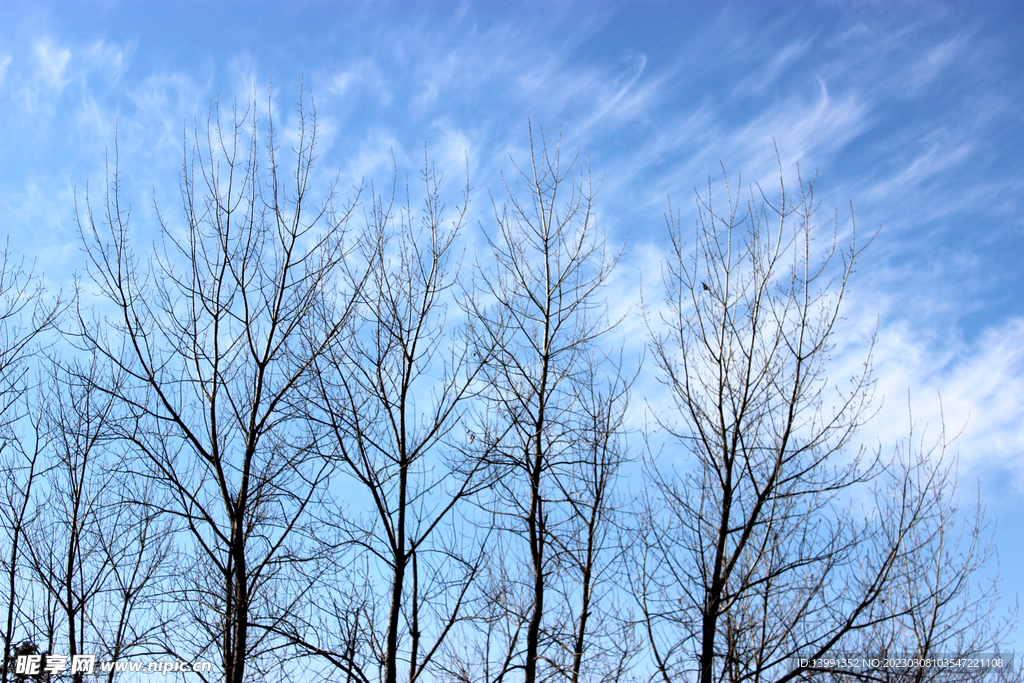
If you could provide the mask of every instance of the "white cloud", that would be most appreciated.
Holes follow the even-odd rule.
[[[12,55],[0,55],[0,87],[3,87],[4,83],[6,79],[7,70],[12,60]]]
[[[854,94],[832,97],[825,82],[818,79],[819,90],[816,98],[794,97],[775,105],[729,136],[726,149],[740,157],[741,167],[747,169],[747,174],[759,182],[774,178],[778,176],[775,149],[776,143],[786,168],[798,161],[805,167],[815,168],[829,159],[844,145],[859,134],[867,124],[868,109],[865,103]]]
[[[435,141],[427,150],[431,164],[436,166],[439,172],[445,173],[449,187],[465,183],[464,177],[468,162],[470,175],[472,179],[477,161],[480,155],[478,146],[473,138],[473,133],[451,125],[448,121],[440,120],[434,124],[439,134],[435,136]]]
[[[378,101],[383,106],[387,106],[392,101],[393,97],[389,84],[382,70],[374,60],[366,58],[361,58],[353,61],[345,68],[327,76],[325,89],[327,94],[338,99],[343,102],[368,94]]]
[[[85,70],[92,74],[100,74],[108,80],[115,82],[123,76],[128,67],[128,60],[134,51],[135,45],[125,46],[103,40],[97,40],[82,49],[81,54],[81,61]]]
[[[771,53],[770,46],[766,45],[757,46],[767,53],[767,59],[753,66],[745,76],[737,80],[732,89],[732,97],[745,97],[753,93],[762,94],[772,87],[777,86],[780,76],[791,67],[812,48],[815,36],[808,36],[791,41]]]
[[[904,85],[913,92],[923,89],[937,79],[959,59],[965,58],[965,54],[969,49],[972,36],[968,34],[960,34],[941,43],[928,50],[907,70]]]
[[[34,49],[36,61],[36,81],[40,86],[45,86],[58,93],[64,88],[68,80],[66,74],[67,68],[71,58],[71,51],[67,48],[56,45],[53,40],[46,38],[37,42]]]
[[[846,309],[850,316],[845,325],[844,337],[836,354],[835,380],[852,373],[868,352],[867,344],[880,314],[887,322],[878,330],[873,356],[877,403],[882,409],[866,427],[863,434],[886,449],[908,437],[912,415],[915,434],[925,434],[926,441],[938,439],[943,428],[948,437],[959,435],[947,453],[958,453],[961,472],[971,472],[973,476],[1005,474],[1013,477],[1016,488],[1024,488],[1024,319],[1012,317],[987,327],[970,340],[963,339],[954,324],[923,326],[906,311],[893,310],[907,302],[875,291],[864,293]]]

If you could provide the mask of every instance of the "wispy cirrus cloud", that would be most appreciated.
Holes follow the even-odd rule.
[[[918,433],[926,431],[935,440],[943,429],[952,442],[950,452],[959,454],[960,464],[971,477],[1010,478],[1019,493],[1024,488],[1024,415],[1024,319],[1013,318],[987,329],[973,341],[967,341],[955,334],[939,335],[933,330],[916,329],[903,322],[895,322],[880,328],[873,354],[878,396],[884,400],[880,413],[865,430],[887,448],[908,435],[911,416]]]
[[[583,13],[569,2],[527,16],[465,2],[457,8],[416,14],[395,7],[381,20],[367,4],[348,18],[312,27],[308,42],[331,47],[280,80],[280,65],[259,48],[273,37],[254,34],[248,46],[219,53],[210,48],[191,63],[171,67],[154,60],[144,39],[117,41],[53,33],[29,37],[24,49],[0,60],[0,98],[39,111],[40,135],[76,139],[79,165],[59,179],[37,178],[41,194],[66,192],[71,178],[96,177],[117,122],[122,152],[136,167],[137,201],[143,202],[155,178],[175,179],[183,134],[197,118],[201,127],[214,97],[248,99],[255,83],[262,99],[272,77],[285,142],[293,142],[297,125],[290,109],[302,74],[317,98],[325,168],[340,168],[343,188],[373,177],[389,183],[393,160],[401,173],[420,167],[424,141],[450,180],[462,173],[468,152],[475,210],[485,223],[487,188],[500,188],[500,173],[528,155],[527,118],[553,142],[561,125],[565,152],[589,154],[598,177],[607,172],[599,199],[599,215],[617,236],[631,228],[626,267],[650,265],[663,245],[666,196],[692,220],[693,188],[719,176],[722,161],[731,178],[770,185],[777,180],[776,143],[789,179],[798,163],[806,177],[821,170],[819,189],[825,208],[853,201],[865,233],[885,226],[859,274],[904,304],[891,306],[885,325],[955,330],[957,311],[978,310],[999,286],[983,265],[993,256],[983,242],[1010,237],[1022,178],[1014,169],[1002,176],[987,171],[1005,144],[992,144],[1008,119],[1018,87],[994,88],[1007,47],[984,33],[982,20],[953,21],[944,12],[906,13],[899,21],[854,6],[761,14],[755,8],[732,5],[714,13],[667,12],[649,23],[642,36],[630,8],[607,5]],[[1007,321],[996,314],[954,350],[966,357],[985,356],[979,337]],[[963,246],[950,239],[954,227],[989,222],[989,233]],[[907,342],[924,350],[942,348],[939,336],[923,335]],[[1020,280],[1000,269],[1002,288]]]
[[[35,68],[33,81],[41,87],[58,93],[63,90],[68,81],[67,70],[72,55],[68,48],[56,45],[52,39],[42,39],[35,44],[34,48]]]
[[[3,88],[6,80],[8,68],[13,58],[10,54],[0,54],[0,88]]]

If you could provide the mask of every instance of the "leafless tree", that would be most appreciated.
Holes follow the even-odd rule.
[[[330,650],[330,661],[354,680],[396,682],[403,668],[410,683],[427,671],[453,626],[461,619],[467,591],[482,566],[481,542],[457,530],[465,525],[461,505],[486,484],[477,447],[487,443],[472,405],[477,375],[491,354],[471,345],[465,316],[448,317],[450,307],[457,315],[458,242],[469,203],[468,178],[462,203],[448,213],[441,196],[441,179],[426,158],[422,176],[423,206],[414,210],[407,186],[405,204],[396,206],[394,188],[389,198],[373,195],[365,217],[371,234],[358,261],[372,265],[358,296],[352,335],[334,343],[316,363],[316,388],[309,400],[322,425],[321,451],[347,474],[339,483],[345,511],[335,515],[344,565],[362,567],[380,581],[339,582],[330,592],[352,591],[335,614],[339,640]]]
[[[2,474],[2,518],[5,535],[4,551],[0,559],[4,577],[3,659],[0,663],[0,682],[7,683],[12,652],[19,628],[27,625],[21,604],[28,598],[19,588],[19,574],[23,560],[26,531],[35,511],[34,491],[46,465],[42,453],[46,447],[46,437],[42,422],[43,397],[32,378],[38,375],[31,362],[38,352],[43,334],[52,329],[63,309],[60,297],[48,300],[42,279],[13,259],[7,247],[0,254],[0,470]]]
[[[125,501],[117,474],[122,471],[114,445],[115,395],[98,391],[96,374],[100,369],[94,358],[88,367],[56,361],[50,364],[49,384],[54,388],[42,412],[48,444],[45,498],[37,504],[38,515],[30,531],[29,555],[35,584],[47,593],[61,619],[52,622],[59,631],[48,635],[52,651],[65,654],[72,662],[77,655],[90,654],[111,662],[127,654],[156,647],[151,640],[161,623],[153,608],[172,529],[166,520],[158,517],[152,504],[142,506]],[[147,500],[151,482],[138,481],[128,500]],[[83,671],[72,671],[72,681],[83,681]],[[109,386],[118,386],[116,378]]]
[[[4,584],[4,657],[0,679],[6,682],[9,676],[15,645],[20,642],[29,647],[37,647],[40,633],[37,620],[40,611],[38,595],[25,590],[25,557],[29,531],[36,517],[39,482],[45,475],[47,465],[44,453],[47,446],[46,432],[42,422],[42,401],[37,394],[32,401],[24,394],[7,405],[9,411],[25,401],[25,408],[30,411],[13,424],[5,425],[0,465],[3,475],[3,509],[0,515],[4,523],[5,543],[3,562]]]
[[[579,460],[574,463],[562,494],[570,509],[568,532],[552,539],[558,549],[559,563],[573,580],[578,596],[568,595],[570,637],[564,641],[572,644],[571,658],[559,666],[560,673],[572,683],[583,681],[620,681],[629,671],[639,648],[618,581],[624,575],[621,524],[629,512],[617,486],[622,466],[628,462],[625,421],[631,383],[623,377],[620,367],[604,359],[605,369],[613,371],[611,383],[602,387],[591,383],[579,397],[580,407]]]
[[[896,445],[894,471],[880,489],[878,512],[883,520],[900,513],[894,502],[908,496],[922,499],[928,518],[909,531],[907,544],[918,551],[902,555],[876,607],[879,618],[873,626],[856,634],[843,649],[856,656],[910,662],[904,666],[860,666],[855,676],[823,672],[822,679],[852,678],[889,683],[912,683],[984,680],[1021,680],[1021,674],[1008,653],[1000,652],[1000,643],[1012,625],[1016,610],[998,613],[997,576],[986,575],[994,550],[985,527],[984,511],[980,503],[969,513],[961,513],[957,503],[956,458],[950,458],[950,441],[943,427],[935,439],[928,441],[911,422],[908,436]],[[1000,659],[1007,664],[990,668],[973,664]]]
[[[531,135],[530,158],[491,200],[495,230],[467,278],[461,269],[470,196],[446,207],[440,177],[425,160],[422,205],[370,190],[360,234],[350,239],[358,198],[336,210],[333,185],[315,202],[316,117],[300,102],[287,169],[269,106],[261,123],[256,104],[223,120],[218,106],[183,154],[180,218],[156,209],[160,243],[140,259],[115,156],[98,206],[87,196],[78,221],[97,300],[80,298],[68,340],[80,354],[30,375],[40,340],[62,309],[46,302],[38,280],[5,257],[0,278],[0,465],[5,626],[2,681],[14,652],[92,651],[110,658],[158,652],[192,660],[220,657],[225,683],[289,675],[288,658],[319,661],[325,679],[364,683],[430,680],[627,681],[648,658],[652,680],[715,683],[860,680],[881,683],[939,683],[960,674],[938,668],[843,670],[799,664],[846,650],[862,655],[969,656],[994,652],[1010,621],[992,621],[995,590],[975,579],[989,558],[982,514],[960,516],[944,434],[933,449],[907,439],[891,458],[855,443],[872,410],[871,352],[846,385],[829,378],[847,287],[862,249],[853,230],[844,250],[838,216],[827,240],[815,225],[814,182],[799,181],[795,199],[780,176],[779,193],[726,194],[724,205],[700,196],[694,241],[687,245],[678,213],[667,218],[672,247],[662,313],[646,312],[655,366],[672,400],[656,406],[640,501],[629,501],[620,481],[630,462],[627,411],[634,376],[613,343],[607,287],[620,253],[597,224],[592,176]]]
[[[299,102],[293,165],[287,171],[279,152],[273,115],[261,125],[255,102],[223,121],[219,105],[212,108],[202,141],[197,129],[192,147],[186,143],[181,179],[182,223],[167,220],[157,206],[161,243],[148,260],[138,258],[131,245],[130,208],[124,203],[116,161],[98,215],[88,199],[79,221],[88,259],[88,273],[101,292],[103,316],[80,307],[76,344],[113,368],[105,376],[124,376],[124,382],[96,384],[126,413],[119,436],[134,449],[139,464],[132,476],[160,484],[161,510],[189,535],[192,547],[180,548],[176,587],[185,622],[164,641],[168,652],[191,660],[219,652],[225,681],[241,683],[277,642],[274,634],[308,586],[304,570],[319,556],[318,530],[308,512],[325,490],[332,467],[317,457],[299,394],[312,379],[316,362],[345,329],[353,291],[343,290],[338,268],[350,249],[345,239],[351,204],[336,212],[333,187],[319,204],[311,197],[317,138],[316,117]]]
[[[23,262],[16,262],[7,245],[0,254],[0,425],[7,428],[23,414],[12,407],[25,394],[31,383],[27,381],[31,371],[28,361],[36,352],[42,334],[53,328],[64,308],[63,300],[59,295],[51,300],[47,296],[43,276],[37,276],[31,268],[26,270]]]
[[[657,416],[668,442],[660,459],[649,464],[654,501],[647,513],[634,567],[635,587],[657,677],[667,683],[695,674],[701,683],[799,679],[813,674],[798,664],[799,658],[814,660],[899,624],[916,623],[932,607],[952,596],[974,567],[973,555],[931,582],[920,575],[950,522],[944,471],[929,460],[890,460],[854,447],[853,439],[871,412],[872,385],[870,354],[845,388],[829,383],[830,358],[848,282],[861,250],[852,231],[848,249],[839,249],[838,223],[823,244],[814,223],[814,184],[800,182],[795,202],[782,179],[775,200],[751,188],[748,200],[728,192],[724,208],[712,203],[712,194],[698,200],[698,220],[692,247],[684,243],[679,217],[668,214],[673,253],[665,269],[666,313],[650,322],[654,358],[675,403]],[[851,505],[854,496],[868,496],[874,504],[861,514]],[[664,462],[677,453],[673,467]]]
[[[517,169],[516,185],[505,184],[506,199],[492,200],[497,233],[490,241],[489,262],[479,266],[480,294],[471,309],[481,344],[495,356],[485,371],[494,434],[503,436],[490,459],[494,480],[489,523],[500,532],[494,543],[496,563],[491,567],[490,592],[483,597],[482,641],[476,651],[461,656],[459,677],[501,681],[509,672],[521,669],[528,683],[555,676],[578,680],[592,633],[589,618],[605,560],[595,555],[604,552],[612,485],[621,456],[616,437],[629,387],[618,375],[605,376],[604,352],[597,341],[611,329],[602,291],[619,256],[594,221],[594,189],[589,172],[573,173],[574,161],[563,168],[558,146],[549,151],[542,139],[535,147],[532,132],[529,166]]]

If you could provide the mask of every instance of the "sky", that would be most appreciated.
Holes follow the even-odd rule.
[[[720,182],[778,184],[779,160],[789,184],[815,177],[822,223],[838,220],[841,237],[849,237],[851,205],[861,240],[877,234],[857,264],[834,361],[838,376],[862,362],[873,332],[878,415],[862,432],[862,441],[887,448],[907,435],[911,413],[916,435],[960,434],[944,456],[956,463],[964,508],[982,501],[998,549],[1004,610],[1024,594],[1024,168],[1024,7],[1018,3],[824,1],[793,3],[581,2],[289,2],[0,2],[0,233],[13,255],[35,265],[53,291],[71,288],[83,261],[74,213],[88,195],[96,200],[116,149],[123,187],[143,237],[154,226],[153,203],[176,208],[183,135],[204,124],[215,102],[224,113],[255,98],[270,105],[286,136],[295,129],[300,92],[312,97],[319,124],[322,182],[336,178],[343,191],[367,182],[388,184],[394,170],[415,177],[426,149],[456,198],[470,175],[472,219],[485,230],[489,196],[528,151],[530,129],[589,166],[600,186],[597,206],[602,227],[627,246],[614,283],[625,301],[634,301],[640,286],[657,289],[658,263],[668,245],[664,216],[670,199],[691,226],[695,191]],[[624,330],[643,332],[637,310],[625,310]]]

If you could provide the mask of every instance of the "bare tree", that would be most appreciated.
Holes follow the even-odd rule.
[[[503,537],[495,542],[497,564],[492,568],[491,593],[483,598],[491,617],[483,620],[483,651],[461,658],[464,663],[474,658],[486,661],[480,676],[497,681],[519,668],[530,683],[559,671],[576,680],[583,664],[598,565],[604,563],[593,555],[602,550],[611,484],[621,457],[614,440],[627,392],[625,383],[604,375],[599,339],[611,329],[601,292],[619,256],[594,222],[594,188],[588,173],[573,174],[574,161],[562,168],[559,148],[549,151],[543,141],[535,148],[532,133],[530,166],[517,169],[518,186],[505,184],[506,200],[492,200],[497,234],[489,243],[494,264],[480,267],[481,294],[472,311],[483,347],[495,350],[485,375],[495,434],[504,435],[490,460],[495,482],[490,510],[493,525]],[[594,404],[602,385],[610,407]],[[583,532],[582,546],[570,535]],[[525,568],[514,558],[526,556]]]
[[[25,547],[32,524],[36,517],[39,482],[45,475],[47,465],[44,453],[47,447],[46,431],[42,423],[42,400],[37,396],[31,401],[24,394],[7,405],[9,411],[25,401],[25,408],[31,410],[12,425],[4,425],[3,443],[0,449],[0,468],[3,474],[3,508],[0,517],[4,522],[5,552],[3,557],[4,599],[4,656],[0,680],[7,682],[16,642],[25,645],[19,649],[32,648],[38,649],[40,608],[37,594],[25,590]]]
[[[330,660],[354,680],[395,682],[404,668],[408,681],[415,681],[428,669],[448,634],[461,617],[466,594],[482,563],[481,543],[456,531],[464,522],[461,504],[483,486],[482,459],[474,454],[479,422],[472,404],[477,376],[491,355],[471,345],[464,315],[448,320],[448,309],[457,307],[458,242],[469,203],[468,178],[463,202],[448,214],[441,198],[441,180],[426,158],[422,178],[423,208],[414,210],[407,186],[405,204],[396,207],[393,188],[390,199],[374,196],[365,217],[375,241],[365,243],[361,261],[372,265],[358,296],[353,334],[332,345],[316,363],[316,392],[310,399],[323,429],[320,447],[327,457],[343,469],[344,512],[337,513],[343,564],[364,567],[369,575],[381,577],[379,582],[338,582],[353,592],[336,615],[340,640],[330,651]],[[490,441],[482,434],[477,446]]]
[[[87,635],[92,609],[104,587],[104,578],[109,569],[108,559],[102,551],[104,492],[104,476],[92,477],[103,454],[103,444],[113,404],[109,397],[101,397],[99,405],[92,403],[97,395],[86,386],[77,393],[68,383],[63,386],[70,391],[62,392],[58,382],[43,412],[44,427],[54,453],[47,453],[49,464],[46,478],[46,497],[38,504],[40,514],[30,533],[29,555],[36,582],[47,592],[50,602],[60,614],[63,624],[53,619],[54,632],[47,634],[48,652],[63,651],[71,658],[83,653],[82,647],[92,644],[91,633]],[[82,672],[72,675],[76,683],[82,680]]]
[[[13,409],[15,403],[26,393],[31,383],[27,382],[31,369],[28,360],[36,353],[40,335],[53,328],[64,308],[64,303],[59,295],[52,300],[48,300],[42,276],[36,276],[32,269],[26,270],[23,262],[15,262],[9,250],[7,245],[0,254],[0,425],[7,428],[23,414]]]
[[[905,528],[897,529],[896,546],[868,559],[856,553],[867,541],[852,519],[836,509],[837,494],[875,474],[872,465],[862,469],[859,457],[846,464],[836,463],[867,415],[871,381],[868,364],[832,407],[827,404],[826,370],[838,313],[858,250],[852,245],[836,271],[828,269],[839,252],[835,243],[819,258],[813,239],[813,184],[802,185],[795,204],[783,191],[777,204],[728,194],[724,211],[702,198],[692,252],[684,243],[678,217],[668,214],[673,255],[666,267],[666,311],[657,330],[652,326],[654,357],[674,401],[673,412],[659,414],[659,424],[691,460],[679,475],[654,467],[649,471],[662,508],[651,514],[638,574],[638,592],[657,672],[667,682],[683,674],[694,661],[700,683],[768,676],[801,647],[820,645],[856,626],[877,598],[901,548]],[[852,564],[863,559],[862,578],[840,595],[836,583],[852,576]],[[786,607],[773,603],[782,594]],[[740,645],[759,643],[752,651]]]
[[[782,179],[777,199],[751,187],[748,199],[728,193],[724,207],[700,197],[694,245],[684,244],[680,215],[668,215],[673,257],[664,269],[667,294],[662,316],[647,315],[654,361],[672,401],[657,407],[658,436],[649,434],[646,489],[635,509],[618,485],[629,456],[626,418],[632,380],[612,346],[606,287],[620,254],[596,223],[592,176],[531,135],[530,160],[491,202],[496,229],[469,282],[460,279],[460,252],[470,197],[447,209],[440,178],[426,159],[423,208],[372,193],[365,210],[366,232],[347,238],[356,200],[336,211],[332,185],[315,204],[316,117],[300,101],[292,161],[284,168],[269,107],[262,124],[255,105],[222,121],[219,106],[184,149],[180,219],[167,219],[154,200],[160,240],[148,258],[138,258],[116,158],[99,207],[87,196],[78,221],[98,302],[80,299],[69,340],[90,362],[53,362],[51,382],[29,381],[36,344],[61,309],[46,304],[36,279],[5,259],[0,279],[0,431],[5,629],[2,683],[14,653],[97,652],[111,658],[158,652],[192,660],[219,656],[226,683],[271,677],[290,658],[317,658],[329,678],[362,683],[443,678],[464,681],[624,681],[637,669],[637,633],[643,633],[654,680],[718,682],[856,679],[884,683],[953,681],[950,670],[844,670],[798,663],[842,651],[927,657],[995,652],[1009,621],[976,625],[993,614],[994,592],[974,579],[987,560],[981,512],[961,523],[943,437],[932,450],[909,440],[889,459],[854,442],[872,411],[871,353],[846,386],[832,384],[830,361],[849,280],[863,246],[840,247],[838,214],[829,240],[816,241],[814,183],[800,183],[795,202]]]
[[[29,556],[35,584],[45,590],[63,621],[53,622],[58,631],[48,635],[52,650],[66,655],[72,662],[77,655],[92,654],[110,662],[130,653],[155,647],[152,641],[161,623],[153,608],[172,529],[165,519],[159,518],[149,497],[151,482],[139,481],[127,502],[117,481],[121,468],[115,447],[115,395],[96,390],[99,367],[94,357],[90,365],[51,363],[49,383],[54,387],[42,414],[48,444],[45,498],[37,504],[38,515],[30,532]],[[83,681],[83,671],[72,671],[72,681]],[[148,500],[150,504],[137,506],[132,500]],[[118,386],[116,377],[108,386]]]
[[[907,544],[917,552],[901,555],[890,580],[877,604],[878,622],[854,636],[844,649],[860,656],[891,660],[896,666],[859,666],[856,679],[892,683],[983,680],[999,673],[1001,681],[1021,680],[1020,668],[1012,666],[1012,654],[1000,652],[1000,643],[1014,622],[1015,609],[999,615],[996,576],[984,576],[994,553],[980,501],[972,511],[962,514],[957,503],[957,459],[950,457],[950,441],[943,426],[938,437],[928,442],[911,421],[908,437],[897,443],[893,472],[887,475],[879,497],[879,515],[883,520],[900,513],[894,502],[909,496],[921,499],[928,516],[908,533]],[[977,664],[1001,659],[1004,664],[983,666]],[[833,672],[825,672],[830,679],[843,678]]]
[[[165,638],[166,651],[188,659],[219,652],[225,681],[241,683],[274,645],[277,630],[309,583],[302,569],[319,556],[318,530],[308,512],[325,490],[332,467],[317,457],[299,397],[318,360],[345,329],[352,292],[341,288],[339,267],[349,250],[344,238],[351,205],[336,212],[332,187],[320,204],[311,199],[317,135],[315,112],[307,113],[300,99],[293,166],[286,172],[278,150],[274,120],[268,108],[265,127],[258,120],[256,103],[223,121],[219,105],[212,109],[202,142],[197,129],[191,154],[186,143],[181,180],[182,229],[157,210],[162,244],[147,261],[139,259],[131,247],[130,208],[124,204],[116,162],[98,217],[88,200],[79,221],[91,276],[112,313],[103,318],[79,311],[78,345],[114,368],[106,376],[124,375],[123,383],[97,383],[127,415],[119,435],[139,454],[133,477],[158,481],[164,503],[159,510],[172,517],[191,539],[177,572],[180,603],[190,621]]]
[[[26,623],[21,603],[29,597],[19,587],[19,574],[23,557],[26,531],[35,511],[34,491],[46,465],[41,455],[46,447],[46,437],[42,422],[43,399],[40,392],[34,390],[32,359],[38,351],[43,334],[53,328],[63,308],[60,296],[48,301],[42,279],[12,258],[8,247],[0,255],[0,469],[2,473],[2,521],[6,537],[2,559],[4,600],[3,657],[0,667],[0,681],[6,683],[16,634]]]
[[[752,187],[747,201],[728,192],[724,209],[701,197],[693,247],[684,245],[678,216],[668,215],[673,254],[665,269],[667,293],[665,313],[651,324],[654,356],[675,404],[657,416],[668,443],[661,461],[649,465],[654,501],[648,510],[634,568],[635,588],[658,678],[667,682],[695,675],[701,681],[786,681],[811,675],[798,659],[814,660],[842,648],[865,643],[864,636],[925,615],[924,606],[944,601],[970,573],[974,560],[963,561],[936,583],[917,579],[950,519],[945,497],[948,487],[940,468],[926,460],[885,461],[853,446],[853,439],[871,413],[871,354],[846,388],[830,385],[828,376],[841,305],[860,250],[853,236],[846,251],[838,246],[838,216],[829,241],[816,243],[814,184],[801,182],[795,202],[780,177],[780,192],[774,201]],[[854,495],[872,495],[874,508],[857,514],[849,503]],[[674,452],[683,456],[672,469],[661,463]]]
[[[617,485],[622,466],[628,462],[625,422],[631,382],[622,376],[621,367],[604,359],[605,369],[613,372],[611,382],[603,387],[591,383],[580,396],[580,460],[574,463],[563,496],[571,511],[567,533],[552,538],[558,548],[559,564],[572,579],[579,596],[567,596],[572,658],[559,667],[563,676],[573,683],[581,681],[619,681],[625,677],[639,648],[619,586],[624,573],[624,553],[621,525],[628,513]]]

